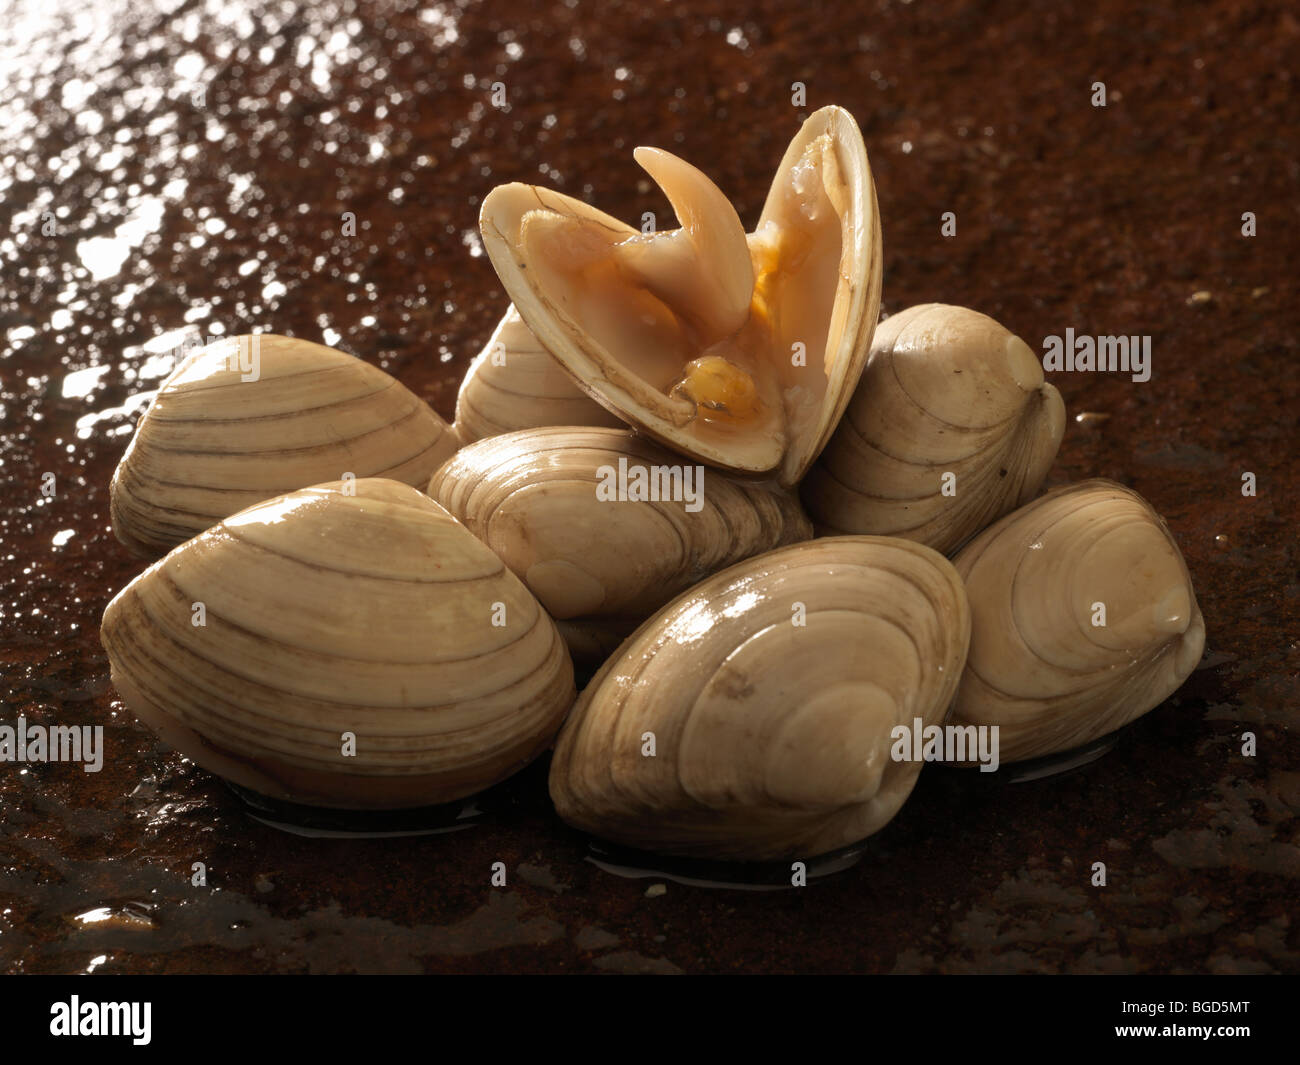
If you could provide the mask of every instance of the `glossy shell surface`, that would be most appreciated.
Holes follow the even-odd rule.
[[[550,792],[563,819],[597,836],[637,848],[687,856],[744,860],[793,859],[832,851],[871,835],[895,815],[911,791],[922,764],[893,758],[894,728],[942,723],[960,675],[970,633],[965,593],[953,566],[929,548],[898,538],[838,537],[788,547],[748,560],[706,580],[666,606],[633,634],[587,687],[562,731],[551,767]]]
[[[622,427],[623,423],[584,393],[557,361],[542,346],[511,305],[480,354],[472,361],[458,392],[454,427],[464,443],[521,429],[545,426],[589,426]]]
[[[431,474],[459,445],[449,427],[424,401],[382,370],[343,352],[299,339],[264,334],[230,338],[192,352],[163,383],[138,424],[133,438],[114,475],[111,487],[112,526],[118,538],[140,556],[154,558],[247,506],[301,488],[342,478],[384,477],[423,488]]]
[[[811,537],[812,528],[793,494],[730,480],[625,430],[552,426],[493,437],[463,448],[431,478],[428,493],[502,558],[558,620],[601,615],[644,617],[696,581],[744,558]]]
[[[480,791],[523,767],[548,745],[575,697],[570,659],[551,618],[498,558],[420,491],[391,480],[363,479],[346,491],[341,483],[304,489],[247,509],[182,545],[131,582],[106,608],[101,631],[115,686],[131,711],[165,740],[207,770],[267,796],[302,804],[342,808],[398,808],[442,803]]]
[[[948,554],[1000,516],[1029,501],[1038,493],[1057,452],[1065,427],[1065,408],[1058,390],[1045,380],[1040,363],[1027,344],[986,315],[961,307],[927,304],[900,311],[877,326],[868,365],[838,429],[801,486],[801,497],[820,534],[855,533],[904,536]]]
[[[954,564],[966,583],[972,618],[971,649],[952,713],[956,723],[1000,726],[1001,760],[1009,762],[1065,751],[1112,732],[1159,705],[1181,685],[1200,661],[1206,633],[1187,567],[1165,523],[1136,492],[1110,481],[1091,480],[1050,492],[987,529],[955,556]]]

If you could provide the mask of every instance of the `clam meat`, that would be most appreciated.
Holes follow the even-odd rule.
[[[688,457],[732,472],[770,475],[784,485],[796,484],[830,436],[861,373],[879,311],[881,246],[874,185],[860,132],[850,113],[828,106],[808,118],[784,154],[754,233],[747,235],[733,206],[704,173],[664,150],[638,147],[634,158],[665,192],[682,228],[646,234],[572,197],[523,183],[496,187],[484,201],[479,222],[485,247],[516,309],[535,336],[593,399],[625,421]]]

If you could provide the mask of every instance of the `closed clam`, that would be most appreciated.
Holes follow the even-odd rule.
[[[466,443],[520,429],[551,425],[622,427],[622,422],[591,399],[574,383],[571,377],[539,343],[511,305],[481,352],[472,362],[459,388],[454,425],[459,438]]]
[[[623,420],[691,458],[731,472],[770,475],[787,487],[798,481],[829,438],[860,376],[878,315],[881,279],[881,241],[874,185],[860,132],[848,111],[827,106],[808,118],[783,156],[755,231],[747,236],[733,206],[703,172],[663,150],[638,147],[635,159],[663,189],[682,226],[676,230],[645,234],[569,196],[523,183],[499,186],[483,202],[480,225],[486,249],[512,301],[534,335],[591,397]]]
[[[801,498],[821,534],[856,533],[903,536],[948,554],[988,524],[1036,496],[1060,445],[1065,425],[1064,405],[1057,389],[1045,381],[1039,361],[1024,342],[988,316],[960,307],[929,303],[899,312],[877,326],[868,364],[841,423],[801,487]]]
[[[743,558],[812,536],[811,526],[794,496],[762,486],[735,482],[700,466],[682,465],[682,458],[627,430],[574,427],[544,427],[491,437],[463,448],[432,476],[428,493],[502,558],[556,619],[645,616],[696,581]]]
[[[958,681],[969,638],[969,615],[960,579],[950,563],[930,549],[902,539],[852,536],[822,539],[769,552],[712,576],[670,603],[637,630],[588,685],[561,732],[550,770],[550,793],[562,818],[585,831],[632,847],[685,856],[745,860],[805,858],[837,849],[875,833],[897,813],[916,781],[922,763],[892,758],[893,730],[942,723]]]
[[[999,520],[960,551],[953,562],[966,583],[972,618],[971,650],[952,711],[956,723],[999,726],[1002,760],[1015,761],[1065,751],[1110,733],[1159,705],[1180,686],[1200,661],[1206,635],[1187,567],[1163,520],[1138,493],[1112,482],[1094,479],[1053,491]]]
[[[390,480],[365,479],[308,488],[248,508],[179,547],[131,582],[106,608],[101,631],[116,689],[132,712],[180,752],[213,773],[267,796],[309,805],[352,809],[413,807],[445,802],[477,792],[517,771],[547,747],[574,698],[572,665],[554,624],[533,597],[495,555],[417,489]]]
[[[251,504],[303,487],[345,477],[385,477],[423,488],[431,474],[459,445],[453,432],[429,406],[388,374],[346,353],[299,339],[265,334],[224,339],[191,353],[165,381],[137,425],[136,432],[112,479],[111,492],[112,525],[117,538],[138,554],[153,558]]]

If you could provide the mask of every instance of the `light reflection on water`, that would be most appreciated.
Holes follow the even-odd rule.
[[[58,473],[58,495],[18,499],[0,518],[0,556],[21,578],[0,577],[5,638],[20,628],[33,664],[15,679],[27,698],[62,700],[113,730],[109,747],[122,752],[93,784],[22,770],[0,779],[0,804],[24,866],[43,872],[5,882],[22,904],[17,944],[8,917],[0,925],[23,965],[66,956],[83,971],[112,971],[202,947],[267,953],[289,966],[332,972],[342,958],[362,969],[420,971],[429,956],[460,956],[560,940],[566,928],[540,912],[531,884],[437,908],[383,895],[335,902],[322,881],[352,886],[357,850],[329,850],[331,840],[285,841],[203,790],[212,784],[156,749],[112,695],[94,629],[107,596],[139,570],[111,540],[108,480],[139,415],[195,339],[255,332],[287,333],[357,350],[382,366],[403,339],[433,365],[472,355],[464,321],[500,311],[446,277],[447,252],[487,273],[473,227],[481,183],[445,184],[445,170],[483,147],[484,134],[507,128],[483,101],[486,87],[526,50],[504,38],[493,66],[456,54],[440,75],[439,51],[464,49],[457,5],[393,0],[404,29],[392,39],[351,17],[352,4],[327,0],[123,0],[111,5],[72,0],[14,0],[0,26],[0,468],[23,490],[47,467]],[[213,888],[197,889],[189,879],[192,860],[220,847]],[[312,871],[296,888],[311,901],[287,916],[266,901],[294,889],[296,868]],[[27,934],[32,912],[63,916],[61,935],[45,942]],[[406,853],[369,840],[377,868],[400,868]],[[131,790],[155,772],[168,775],[152,800]],[[606,968],[642,963],[626,943]],[[343,210],[357,213],[355,237],[337,233]],[[247,856],[260,850],[275,860],[257,868]],[[275,875],[238,881],[245,866]],[[480,72],[465,89],[458,82],[462,68]],[[113,900],[154,899],[147,910]],[[408,267],[394,289],[394,260]],[[486,161],[473,169],[488,185]]]
[[[285,190],[264,184],[260,156],[312,165],[300,150],[290,152],[287,126],[312,129],[311,146],[342,168],[378,170],[385,202],[401,205],[415,186],[416,173],[438,163],[428,151],[410,153],[410,117],[400,110],[418,105],[421,94],[393,77],[394,59],[458,46],[460,8],[450,3],[402,4],[417,32],[390,40],[363,25],[347,2],[135,1],[117,5],[86,5],[76,0],[16,0],[0,35],[0,208],[9,208],[0,233],[0,354],[27,353],[52,370],[62,398],[99,406],[75,417],[77,438],[116,437],[129,428],[152,394],[129,388],[165,377],[190,324],[201,323],[206,336],[275,330],[281,309],[319,276],[360,279],[350,254],[319,257],[305,269],[287,264],[278,216],[307,204],[285,202]],[[233,250],[246,253],[218,269],[217,293],[196,299],[174,280],[226,261]],[[0,378],[0,412],[46,386],[29,374]],[[475,99],[448,123],[459,140],[473,139],[486,113]],[[322,326],[321,341],[340,345],[349,329],[332,321]],[[365,257],[376,235],[362,232],[354,246]],[[360,296],[373,304],[380,294],[363,281]],[[474,233],[464,241],[471,255],[483,255]],[[367,329],[393,328],[370,314]],[[509,62],[523,55],[517,44],[505,52]]]
[[[62,385],[62,398],[83,398],[89,396],[98,385],[100,378],[109,370],[109,366],[95,366],[70,373],[64,377]]]

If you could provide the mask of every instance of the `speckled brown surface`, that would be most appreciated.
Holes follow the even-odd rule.
[[[687,3],[391,4],[175,2],[90,5],[23,1],[0,28],[0,472],[0,721],[104,724],[109,757],[98,775],[65,765],[0,766],[0,969],[13,972],[653,971],[1255,972],[1300,970],[1297,716],[1295,434],[1300,97],[1287,66],[1300,49],[1300,21],[1280,3],[1026,5],[1017,3],[815,5]],[[833,101],[857,115],[872,159],[885,229],[885,309],[934,300],[966,304],[997,317],[1032,344],[1064,331],[1152,335],[1154,377],[1055,374],[1072,416],[1050,484],[1096,474],[1135,486],[1165,515],[1191,567],[1208,628],[1207,659],[1179,693],[1138,723],[1108,756],[1077,773],[1027,785],[934,768],[857,867],[797,891],[746,894],[619,878],[585,861],[586,843],[550,812],[541,765],[508,783],[484,824],[449,836],[363,840],[302,839],[253,822],[223,785],[158,746],[113,696],[96,626],[107,600],[140,569],[108,531],[108,479],[178,331],[288,333],[339,345],[389,370],[450,416],[457,380],[505,305],[475,234],[478,200],[496,181],[549,183],[627,219],[667,209],[631,161],[635,144],[666,146],[707,169],[752,224],[781,150],[804,112]],[[1258,733],[1258,757],[1240,757],[1242,731]],[[791,106],[791,82],[807,82],[807,109]],[[1092,862],[1107,862],[1109,886],[1090,886]],[[1092,82],[1105,81],[1110,105],[1091,107]],[[507,864],[509,886],[488,885],[494,861]],[[508,111],[489,105],[495,81],[507,86]],[[1241,496],[1242,471],[1258,475],[1258,497]],[[957,237],[939,235],[943,211],[957,213]],[[340,236],[343,211],[356,213],[357,237]],[[195,861],[207,864],[207,888],[188,881]],[[1241,236],[1244,211],[1257,214],[1258,236]],[[44,472],[56,474],[55,497],[40,497]]]

